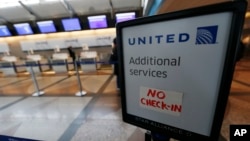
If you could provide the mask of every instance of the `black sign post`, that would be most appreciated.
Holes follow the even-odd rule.
[[[121,77],[121,92],[123,121],[156,133],[162,134],[175,139],[184,140],[213,141],[218,140],[232,80],[235,64],[235,58],[238,44],[239,44],[247,5],[246,1],[233,1],[170,13],[159,15],[141,18],[134,20],[123,22],[117,24],[117,35],[120,71]]]

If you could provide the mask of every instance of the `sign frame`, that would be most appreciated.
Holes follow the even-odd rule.
[[[122,116],[124,121],[131,124],[151,131],[164,134],[172,138],[183,140],[196,140],[211,141],[218,140],[223,120],[229,94],[234,71],[235,63],[236,63],[237,47],[239,44],[243,26],[244,20],[244,16],[246,11],[247,3],[246,1],[230,1],[201,7],[188,9],[180,11],[152,16],[140,18],[134,20],[118,23],[116,26],[117,36],[119,67],[120,78],[121,90]],[[230,28],[229,35],[227,43],[227,47],[223,69],[221,70],[222,74],[219,84],[219,90],[218,92],[216,106],[214,110],[214,114],[211,128],[209,136],[204,135],[165,124],[142,117],[135,115],[129,114],[127,110],[128,101],[126,95],[127,90],[125,85],[126,81],[125,72],[125,63],[124,57],[126,54],[124,51],[123,32],[127,27],[131,27],[141,25],[154,23],[158,23],[164,21],[168,21],[185,18],[200,16],[204,15],[221,13],[224,12],[228,12],[232,13],[232,20]],[[165,127],[164,129],[161,127]]]

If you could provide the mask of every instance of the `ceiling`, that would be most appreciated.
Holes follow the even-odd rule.
[[[203,6],[206,5],[214,4],[223,2],[232,1],[240,1],[238,0],[190,0],[192,1],[184,0],[166,0],[163,6],[159,9],[158,14],[162,14],[163,13],[177,11],[190,8]],[[250,42],[250,7],[250,0],[246,0],[248,1],[247,12],[245,18],[245,20],[243,30],[242,37],[244,40],[247,39],[243,42],[249,42],[250,45]]]
[[[70,17],[78,15],[78,16],[85,15],[91,15],[103,13],[110,13],[112,17],[112,15],[117,12],[134,11],[140,11],[141,14],[146,9],[150,7],[149,5],[157,0],[0,0],[0,24],[11,23],[19,23],[29,21],[35,21],[47,19],[53,19],[65,17]],[[165,2],[163,8],[165,7],[162,12],[168,12],[172,9],[178,10],[182,9],[186,7],[194,7],[208,4],[209,3],[217,3],[225,1],[232,1],[230,0],[203,0],[205,1],[195,0],[190,1],[182,0],[158,0],[160,1]],[[245,18],[244,31],[248,36],[250,32],[250,13],[249,16]],[[250,11],[250,5],[248,5],[248,11]],[[145,4],[149,4],[143,7]]]
[[[0,0],[0,24],[9,23],[14,23],[26,21],[30,21],[48,19],[58,18],[65,17],[69,17],[77,15],[88,15],[98,13],[110,13],[127,11],[136,10],[141,10],[141,0],[21,0],[23,1],[17,0]],[[4,1],[7,1],[7,3],[3,4]]]
[[[27,21],[33,21],[38,20],[59,18],[66,17],[70,17],[78,15],[90,15],[102,13],[110,13],[111,15],[116,12],[131,11],[143,11],[142,6],[145,3],[152,3],[152,1],[158,1],[156,0],[0,0],[0,24],[11,23],[15,23]],[[203,1],[197,0],[188,1],[184,0],[157,0],[165,2],[165,7],[168,9],[163,10],[164,13],[173,9],[183,9],[183,7],[187,7],[190,5],[189,7],[193,7],[202,5],[206,5],[208,3],[216,3],[224,1],[232,1],[230,0],[207,0]],[[248,6],[248,11],[250,11],[250,6]],[[145,11],[146,7],[147,6],[143,6]],[[244,25],[247,26],[249,25]]]

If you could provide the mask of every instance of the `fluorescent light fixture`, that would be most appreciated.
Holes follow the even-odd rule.
[[[20,1],[25,4],[28,5],[34,4],[38,4],[40,1],[41,0],[0,0],[0,8],[6,8],[11,7],[20,6],[20,5],[19,1]]]

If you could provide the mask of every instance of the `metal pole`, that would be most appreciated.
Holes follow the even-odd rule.
[[[34,72],[32,64],[30,67],[30,70],[33,82],[34,82],[34,86],[36,90],[36,93],[33,94],[33,96],[39,96],[43,94],[44,94],[44,92],[39,90],[38,82],[37,82]]]
[[[86,94],[88,92],[84,91],[83,90],[81,82],[79,73],[78,68],[77,61],[72,62],[74,63],[75,67],[76,74],[77,78],[80,91],[76,93],[76,96],[82,96]]]

